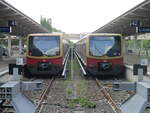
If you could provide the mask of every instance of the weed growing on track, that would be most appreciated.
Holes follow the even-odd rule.
[[[68,106],[72,108],[73,108],[80,105],[82,107],[91,108],[95,108],[96,107],[96,103],[92,102],[91,101],[87,99],[82,97],[78,97],[78,98],[70,100],[69,102],[68,100]]]
[[[79,106],[81,107],[90,108],[94,108],[96,107],[96,103],[91,101],[86,97],[88,93],[86,81],[81,77],[81,72],[80,67],[76,58],[74,58],[73,61],[74,76],[72,78],[71,73],[71,63],[72,59],[69,59],[67,66],[67,77],[65,81],[64,80],[64,84],[66,88],[66,105],[71,108],[74,108]]]
[[[85,80],[79,80],[77,83],[77,92],[79,96],[85,97],[87,94],[87,89],[86,85]]]
[[[73,93],[72,89],[67,89],[67,93],[68,95],[72,95]]]

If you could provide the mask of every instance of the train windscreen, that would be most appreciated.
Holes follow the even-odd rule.
[[[32,56],[55,56],[60,55],[60,37],[58,36],[31,36],[33,37],[29,37],[29,55]]]
[[[93,56],[97,56],[95,57],[102,56],[107,56],[111,57],[116,56],[120,56],[121,54],[121,37],[119,36],[91,36],[90,39],[90,55]]]

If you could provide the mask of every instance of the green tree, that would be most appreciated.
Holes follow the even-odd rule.
[[[40,23],[43,27],[45,27],[51,34],[52,30],[51,19],[46,19],[46,18],[41,16]]]
[[[148,51],[150,48],[150,40],[142,40],[143,42],[143,47],[146,51],[146,55],[148,56]]]
[[[150,49],[150,40],[143,40],[143,47],[146,49]]]
[[[50,33],[55,32],[56,32],[65,33],[60,30],[53,27],[52,26],[52,19],[51,18],[47,19],[47,18],[41,16],[40,23],[42,26],[49,30]]]

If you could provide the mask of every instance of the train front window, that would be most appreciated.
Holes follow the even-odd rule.
[[[59,47],[60,41],[59,36],[33,36],[29,38],[29,55],[32,56],[56,56],[60,54],[60,45]]]
[[[121,37],[119,36],[91,36],[90,39],[90,55],[93,56],[98,56],[96,57],[101,56],[107,56],[111,57],[116,56],[120,56],[121,54]]]

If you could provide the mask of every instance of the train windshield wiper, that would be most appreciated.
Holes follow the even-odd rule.
[[[50,57],[51,56],[55,56],[55,54],[49,54],[45,53],[42,55]]]
[[[95,50],[99,51],[97,52],[101,54],[100,56],[105,56],[107,54],[104,54],[100,48],[98,49],[95,45]]]
[[[30,50],[32,54],[31,56],[43,56],[43,52],[37,48],[35,47],[33,48],[30,49]]]

